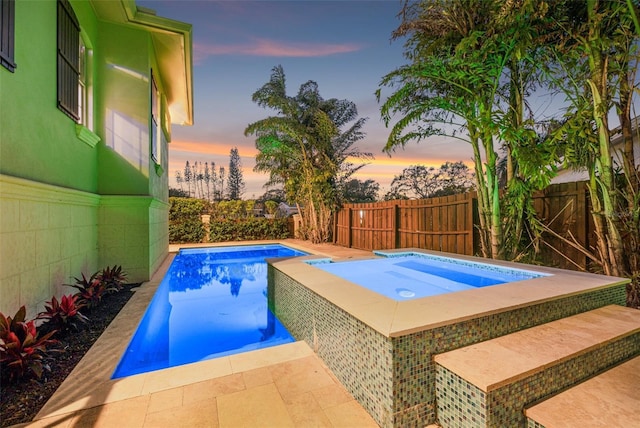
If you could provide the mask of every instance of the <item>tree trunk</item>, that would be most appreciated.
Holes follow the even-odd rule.
[[[598,151],[596,155],[595,169],[592,174],[589,187],[592,199],[594,209],[593,215],[599,242],[598,243],[606,273],[620,277],[625,271],[624,249],[616,213],[616,205],[617,190],[614,177],[612,155],[610,148],[610,135],[607,115],[609,103],[608,82],[608,57],[600,51],[601,36],[597,25],[591,25],[586,46],[591,76],[587,81],[592,96],[593,110],[593,116],[598,134]],[[596,2],[592,0],[588,2],[589,22],[595,21],[596,7]]]
[[[476,128],[472,124],[468,124],[468,128],[470,136],[470,142],[473,149],[474,157],[474,168],[476,176],[476,180],[478,203],[479,218],[480,228],[479,232],[481,253],[483,257],[490,258],[489,235],[489,228],[490,222],[488,218],[490,211],[488,204],[489,199],[486,185],[482,159],[480,154],[479,141]]]

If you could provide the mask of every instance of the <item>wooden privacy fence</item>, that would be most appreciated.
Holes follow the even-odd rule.
[[[538,218],[546,225],[557,234],[568,239],[574,239],[582,246],[592,251],[597,239],[595,234],[590,202],[586,182],[574,182],[553,185],[535,195],[533,202]],[[548,233],[544,233],[544,245],[542,249],[542,259],[546,264],[571,269],[587,269],[589,262],[588,258],[574,247],[565,243],[560,239]]]
[[[399,200],[358,204],[347,204],[337,214],[334,242],[338,245],[367,250],[387,249],[413,247],[470,255],[474,254],[474,214],[477,210],[475,192],[457,195],[419,200]]]
[[[420,200],[399,200],[357,204],[346,204],[336,215],[334,234],[334,243],[342,246],[367,250],[389,249],[414,247],[466,255],[476,255],[480,253],[478,233],[477,197],[475,192]],[[534,196],[534,206],[540,219],[554,231],[564,237],[574,237],[581,244],[587,247],[595,242],[586,188],[583,182],[552,185]],[[588,260],[582,253],[549,234],[545,234],[546,243],[542,248],[542,259],[553,265],[570,268],[586,268]],[[568,261],[565,256],[573,261]]]

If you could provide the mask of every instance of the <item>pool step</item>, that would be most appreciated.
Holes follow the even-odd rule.
[[[438,422],[445,428],[498,427],[526,427],[525,406],[556,393],[597,374],[623,361],[640,354],[640,310],[615,305],[610,305],[483,342],[437,355],[433,358],[436,364],[436,398]]]
[[[638,392],[640,383],[640,357],[637,357],[592,378],[530,408],[525,411],[529,427],[544,428],[572,427],[581,428],[593,428],[605,426],[612,427],[632,427],[640,425],[637,411],[640,407],[640,396]]]

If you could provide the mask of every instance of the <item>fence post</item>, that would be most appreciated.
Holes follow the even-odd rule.
[[[397,247],[398,249],[398,203],[394,201],[392,205],[392,218],[391,222],[392,230],[392,240],[393,244],[392,248],[396,249]]]
[[[347,248],[351,248],[352,242],[352,236],[351,215],[352,210],[350,206],[346,209],[347,213],[347,238],[346,243]]]

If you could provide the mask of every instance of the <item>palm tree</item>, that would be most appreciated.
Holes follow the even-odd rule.
[[[268,173],[270,177],[266,185],[283,184],[288,199],[297,204],[302,217],[302,237],[315,242],[330,241],[332,216],[337,208],[338,186],[364,165],[351,163],[350,159],[366,160],[372,158],[372,154],[359,151],[354,144],[365,136],[361,129],[367,119],[358,118],[355,104],[347,100],[330,99],[326,100],[320,96],[317,83],[312,81],[304,82],[296,96],[287,96],[284,70],[280,65],[272,69],[270,80],[253,94],[252,99],[260,106],[274,110],[278,113],[248,125],[244,135],[255,135],[258,153],[254,170]],[[341,130],[352,122],[351,127]]]
[[[597,240],[595,260],[607,274],[633,277],[637,288],[640,280],[640,216],[639,173],[633,159],[632,126],[630,115],[638,57],[637,34],[635,30],[635,22],[638,6],[632,7],[623,2],[588,0],[584,2],[561,2],[556,24],[563,31],[552,50],[560,67],[569,70],[560,84],[571,103],[566,120],[556,132],[557,138],[567,142],[565,161],[571,167],[587,169],[589,176],[588,185]],[[610,114],[614,109],[619,116],[625,148],[619,153],[621,160],[620,165],[625,171],[624,175],[617,176],[609,123]]]

